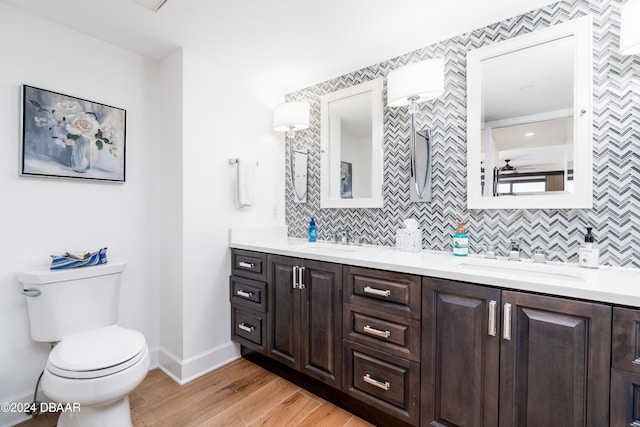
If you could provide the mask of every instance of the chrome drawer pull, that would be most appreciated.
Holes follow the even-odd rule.
[[[387,391],[390,389],[390,383],[386,381],[384,382],[379,381],[373,378],[368,374],[365,374],[363,378],[364,382],[365,382],[381,389]]]
[[[503,339],[507,340],[511,340],[511,323],[512,309],[512,305],[508,303],[504,303],[503,314],[504,318],[503,325]]]
[[[497,314],[496,310],[497,306],[497,302],[495,300],[491,300],[489,304],[489,308],[488,329],[488,335],[491,336],[495,336],[497,332],[497,324],[496,320]]]
[[[242,323],[238,325],[239,329],[243,330],[247,332],[252,333],[255,329],[255,327],[248,325],[244,325],[246,324]]]
[[[373,328],[369,325],[365,325],[363,329],[363,333],[364,332],[371,335],[383,338],[389,338],[390,336],[390,331],[387,330],[385,331],[374,328]]]
[[[292,283],[293,289],[298,289],[299,287],[298,283],[297,282],[299,275],[298,276],[298,271],[299,267],[297,266],[293,266],[292,269]]]
[[[246,298],[250,298],[254,295],[253,294],[252,292],[247,292],[243,290],[237,290],[236,294],[241,297]]]
[[[238,263],[239,268],[240,267],[247,268],[254,268],[255,266],[255,264],[253,263],[249,263],[241,261],[241,262]]]
[[[364,293],[378,296],[389,297],[391,293],[390,290],[382,290],[370,287],[371,286],[365,286],[363,292],[364,290]]]

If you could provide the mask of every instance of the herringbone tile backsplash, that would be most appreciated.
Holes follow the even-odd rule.
[[[287,163],[286,220],[291,237],[306,237],[309,216],[316,216],[320,239],[330,239],[334,231],[342,229],[365,236],[366,243],[394,246],[395,232],[404,218],[415,217],[424,231],[424,249],[449,251],[457,220],[467,221],[473,253],[482,245],[495,244],[503,253],[510,238],[521,238],[526,256],[539,246],[556,252],[562,261],[576,261],[578,245],[582,242],[585,227],[592,226],[601,250],[601,262],[615,266],[640,267],[640,122],[640,56],[623,57],[618,54],[620,13],[618,0],[566,0],[450,39],[287,95],[287,100],[308,100],[312,107],[310,128],[297,133],[295,146],[309,148],[308,199],[306,204],[294,204]],[[470,50],[580,17],[590,13],[593,18],[593,201],[594,209],[556,210],[466,210],[466,54]],[[417,120],[420,126],[433,128],[433,202],[415,203],[409,201],[409,147],[410,117],[406,108],[384,109],[384,207],[379,209],[320,209],[320,96],[365,81],[386,76],[388,72],[403,65],[432,57],[445,57],[445,95],[422,105]]]

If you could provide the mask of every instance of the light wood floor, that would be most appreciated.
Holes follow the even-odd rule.
[[[285,427],[292,426],[363,427],[371,424],[244,359],[239,359],[181,387],[160,370],[151,370],[144,381],[129,397],[134,427],[153,426],[185,427],[190,426],[264,426]],[[55,415],[47,414],[17,425],[21,427],[54,427],[57,419]]]

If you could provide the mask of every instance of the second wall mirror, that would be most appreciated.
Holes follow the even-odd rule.
[[[377,79],[321,96],[321,208],[378,208],[383,206],[382,183],[383,171],[382,148],[383,112],[382,91],[382,79]]]
[[[467,151],[468,209],[592,208],[592,132],[591,128],[592,66],[591,16],[586,16],[469,52],[467,56],[467,114]]]

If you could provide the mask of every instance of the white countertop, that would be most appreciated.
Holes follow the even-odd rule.
[[[340,245],[328,242],[309,243],[305,240],[286,237],[286,227],[234,229],[230,231],[229,247],[240,249],[343,264],[488,285],[509,289],[521,290],[636,307],[640,307],[640,269],[601,266],[597,269],[580,268],[577,264],[559,263],[535,264],[527,260],[520,261],[492,260],[476,256],[458,257],[446,252],[424,251],[416,253],[401,252],[392,247],[366,245],[362,246]]]

